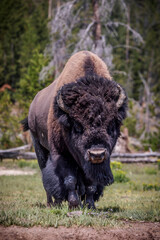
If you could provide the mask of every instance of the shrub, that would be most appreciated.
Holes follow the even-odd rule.
[[[114,181],[118,183],[127,182],[129,181],[129,178],[127,177],[125,172],[121,170],[122,168],[122,163],[117,161],[113,161],[115,162],[111,162],[111,168],[113,173],[114,179]]]
[[[38,164],[36,160],[27,161],[23,159],[18,161],[18,166],[21,168],[27,167],[34,168],[32,169],[38,168]]]
[[[112,171],[114,169],[122,169],[122,163],[121,162],[113,161],[115,162],[111,162],[111,167]]]
[[[129,178],[127,177],[125,172],[119,169],[115,169],[117,170],[113,170],[114,181],[118,183],[127,182],[129,181]]]
[[[143,191],[147,191],[151,190],[160,191],[160,185],[156,184],[143,184]]]

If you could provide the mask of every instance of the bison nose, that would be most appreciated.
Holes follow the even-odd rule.
[[[107,150],[105,149],[90,149],[89,151],[88,149],[88,154],[89,160],[93,163],[99,163],[103,162],[106,158],[107,154]]]

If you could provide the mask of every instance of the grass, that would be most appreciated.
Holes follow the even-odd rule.
[[[144,183],[147,186],[153,185],[154,186],[159,186],[160,180],[160,172],[158,169],[157,165],[151,164],[146,165],[142,164],[122,164],[122,171],[127,172],[127,177],[131,180],[127,182],[117,183],[105,188],[104,195],[96,204],[98,210],[94,211],[88,210],[85,208],[81,210],[83,215],[79,216],[68,217],[67,214],[70,210],[68,208],[67,203],[63,203],[62,207],[50,209],[46,207],[46,195],[42,184],[40,172],[37,168],[37,174],[30,176],[0,176],[0,224],[8,226],[13,224],[28,227],[36,225],[57,227],[61,225],[68,227],[72,225],[85,226],[108,226],[106,225],[115,226],[121,224],[121,219],[127,219],[137,221],[160,221],[160,193],[159,188],[150,188],[144,191]],[[5,166],[6,168],[19,167],[18,161],[13,162],[5,160],[0,166]],[[32,161],[31,166],[30,166],[24,164],[24,168],[35,167]],[[151,173],[148,169],[152,169]]]

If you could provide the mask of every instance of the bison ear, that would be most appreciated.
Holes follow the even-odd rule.
[[[65,114],[64,114],[60,116],[58,120],[60,124],[67,128],[71,127],[70,126],[70,124],[68,116]]]

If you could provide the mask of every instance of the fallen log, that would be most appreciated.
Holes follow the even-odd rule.
[[[160,157],[160,153],[158,152],[149,152],[144,153],[113,153],[111,156],[111,157],[116,158],[142,158],[146,157],[150,158],[151,157],[155,157],[159,158]]]
[[[37,159],[35,152],[23,152],[25,153],[21,153],[17,158],[18,159],[23,159],[28,160]]]
[[[119,161],[123,163],[156,163],[158,158],[160,158],[160,153],[158,152],[152,152],[148,153],[148,152],[146,153],[113,153],[111,156],[111,161]],[[15,148],[4,150],[0,150],[0,159],[23,159],[28,160],[37,159],[36,154],[33,152],[25,152],[31,148],[31,145],[26,145],[16,148]]]
[[[156,163],[158,159],[159,157],[160,159],[160,153],[158,152],[146,152],[142,153],[113,153],[111,156],[111,161],[118,161],[124,163]]]
[[[122,158],[124,157],[118,158],[117,157],[115,158],[111,156],[111,161],[117,161],[123,163],[157,163],[157,158],[150,158],[146,157],[136,158],[124,158],[126,157]]]
[[[31,145],[29,144],[30,145],[25,145],[20,147],[8,149],[6,150],[0,150],[0,159],[7,159],[5,158],[9,159],[11,158],[16,159],[27,150],[30,150],[31,149]]]

